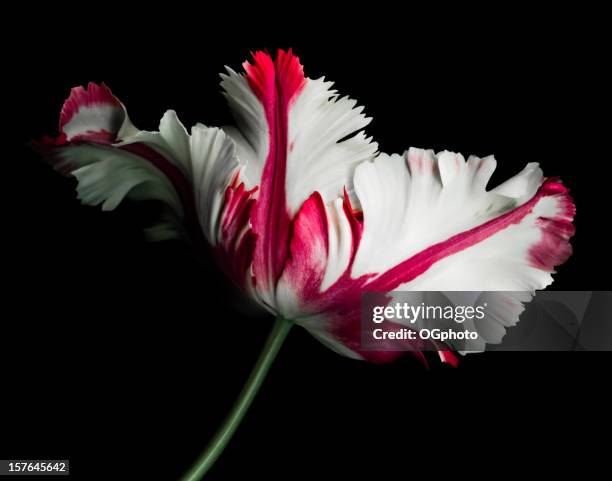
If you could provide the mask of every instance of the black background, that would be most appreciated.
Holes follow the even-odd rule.
[[[111,214],[78,205],[72,180],[59,177],[24,146],[29,139],[56,133],[59,110],[71,86],[103,80],[126,105],[137,127],[154,131],[165,109],[173,108],[185,124],[223,125],[231,121],[217,81],[224,64],[237,69],[254,48],[294,47],[309,76],[333,79],[340,92],[357,98],[374,120],[367,130],[387,153],[414,146],[496,156],[499,165],[491,184],[499,183],[531,161],[540,161],[546,175],[560,175],[572,191],[578,209],[573,257],[558,271],[555,290],[609,289],[610,155],[605,146],[609,129],[603,34],[596,12],[493,12],[485,19],[455,17],[454,12],[365,14],[358,19],[330,12],[313,17],[287,12],[285,19],[266,27],[236,4],[221,12],[187,10],[153,22],[148,13],[127,18],[115,10],[77,8],[20,18],[20,33],[5,42],[8,60],[4,103],[10,105],[11,150],[5,154],[3,174],[5,259],[0,367],[2,371],[0,458],[70,458],[73,477],[80,479],[178,479],[208,440],[236,395],[262,345],[272,320],[244,316],[211,260],[196,264],[185,246],[177,242],[146,244],[140,230],[156,214],[153,206],[124,205]],[[606,353],[488,353],[466,357],[456,370],[433,361],[428,369],[409,357],[390,365],[376,366],[340,358],[298,328],[291,332],[265,384],[231,444],[210,473],[209,479],[292,479],[296,477],[398,479],[416,478],[418,469],[435,476],[516,473],[572,466],[586,473],[601,457],[596,437],[609,429],[610,356]],[[305,26],[299,37],[291,24],[299,19]],[[588,448],[586,457],[576,456],[579,447]]]

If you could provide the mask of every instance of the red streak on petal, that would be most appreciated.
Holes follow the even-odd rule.
[[[86,132],[75,135],[71,137],[70,142],[74,142],[85,141],[103,144],[112,144],[116,139],[116,132],[111,132],[105,129],[101,129],[98,131],[94,131],[90,130]]]
[[[302,89],[306,82],[299,60],[290,50],[286,52],[279,50],[274,62],[268,53],[256,52],[253,56],[253,64],[245,62],[246,77],[251,89],[260,101],[264,109],[269,131],[269,150],[263,170],[257,204],[254,209],[251,221],[257,240],[254,256],[253,269],[259,286],[265,289],[272,289],[281,274],[288,251],[291,220],[287,209],[285,188],[287,167],[288,139],[288,112],[292,102]]]
[[[474,245],[496,234],[511,225],[520,223],[533,209],[540,199],[547,196],[566,196],[567,189],[554,179],[548,179],[539,189],[532,199],[511,211],[472,229],[460,233],[444,241],[429,247],[394,267],[380,276],[368,285],[368,290],[379,291],[390,291],[401,284],[411,281],[429,269],[434,263]]]
[[[221,243],[215,247],[215,257],[224,271],[240,289],[246,289],[255,244],[256,236],[249,227],[249,220],[256,201],[253,197],[257,187],[247,191],[243,183],[238,184],[238,174],[225,191],[224,208],[221,220]]]

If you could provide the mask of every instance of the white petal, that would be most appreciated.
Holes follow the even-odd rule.
[[[136,155],[110,147],[98,146],[84,144],[63,148],[58,154],[64,163],[80,166],[72,171],[78,182],[77,190],[79,198],[84,204],[93,205],[102,205],[103,210],[113,210],[126,197],[136,200],[160,200],[173,208],[177,215],[181,215],[182,209],[179,198],[168,179],[157,169]]]
[[[192,127],[190,142],[190,160],[189,169],[192,174],[192,179],[200,222],[205,235],[212,245],[216,245],[220,240],[221,233],[219,224],[220,220],[224,193],[238,167],[238,163],[235,156],[234,144],[223,131],[217,128],[207,128],[201,125]]]
[[[339,98],[334,90],[331,90],[332,82],[325,82],[323,78],[315,80],[309,79],[289,111],[289,147],[286,182],[287,202],[290,213],[294,213],[311,193],[317,190],[326,202],[330,201],[341,195],[344,187],[352,192],[352,178],[355,167],[363,161],[372,159],[379,146],[360,131],[372,121],[362,113],[363,107],[356,107],[356,101],[347,97]]]

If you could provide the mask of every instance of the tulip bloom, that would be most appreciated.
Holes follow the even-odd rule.
[[[183,236],[199,247],[209,246],[225,272],[246,295],[279,319],[249,383],[221,433],[201,460],[206,466],[194,469],[186,479],[198,479],[217,456],[240,419],[291,324],[300,325],[331,349],[348,357],[376,362],[390,361],[401,353],[391,350],[365,351],[360,348],[360,295],[365,291],[417,290],[532,291],[550,285],[554,268],[570,256],[575,208],[567,190],[557,178],[545,178],[537,164],[528,164],[520,173],[489,191],[485,188],[497,164],[492,156],[482,158],[411,148],[402,155],[378,153],[378,145],[362,131],[370,121],[353,99],[339,96],[327,80],[306,78],[297,56],[280,50],[275,58],[258,51],[240,74],[228,68],[221,83],[237,126],[220,129],[197,124],[188,132],[171,110],[161,120],[158,132],[140,131],[131,124],[124,106],[105,85],[74,88],[60,113],[60,136],[36,144],[56,168],[77,178],[79,200],[112,211],[123,199],[161,201],[165,207],[160,221],[146,232],[153,241]],[[444,350],[441,358],[454,363],[456,357]]]

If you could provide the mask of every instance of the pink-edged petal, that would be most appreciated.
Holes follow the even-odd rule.
[[[86,88],[79,86],[72,89],[70,95],[63,105],[60,116],[60,136],[56,143],[86,141],[107,144],[117,141],[123,133],[131,132],[133,129],[124,107],[105,84],[98,85],[90,82]]]
[[[544,271],[553,272],[555,267],[565,262],[572,255],[572,247],[567,240],[575,234],[575,228],[572,222],[575,215],[575,206],[572,199],[568,194],[568,189],[555,178],[545,184],[546,194],[555,199],[554,204],[548,206],[548,210],[537,217],[534,224],[539,228],[541,235],[540,239],[529,247],[529,259],[531,266],[535,267]]]

